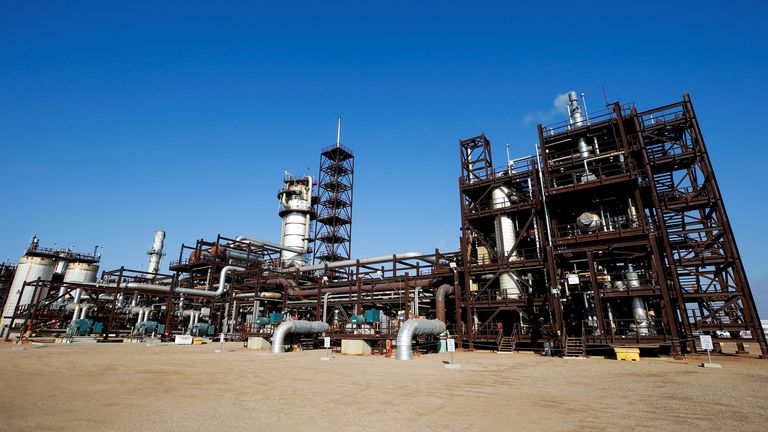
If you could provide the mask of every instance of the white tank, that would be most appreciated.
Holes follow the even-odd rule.
[[[63,281],[66,282],[76,283],[87,282],[94,282],[96,281],[99,268],[99,265],[94,263],[80,262],[71,262],[67,265],[67,269]]]
[[[513,261],[518,259],[517,253],[514,249],[514,245],[516,240],[516,228],[513,220],[508,215],[500,215],[496,217],[495,224],[497,251],[500,261],[509,256],[509,260]],[[502,298],[517,299],[521,297],[521,289],[516,277],[512,272],[503,273],[499,276],[500,290],[499,296]],[[502,186],[492,190],[492,209],[502,209],[510,206],[519,199],[516,196],[512,195],[508,188]]]
[[[2,323],[3,334],[5,334],[5,326],[10,323],[10,319],[13,315],[17,304],[24,305],[32,303],[35,288],[25,287],[23,294],[21,293],[24,283],[33,281],[39,279],[46,281],[50,281],[54,273],[56,263],[54,259],[46,257],[28,256],[26,255],[21,257],[3,310]],[[39,292],[37,298],[44,298],[47,294],[47,290]]]

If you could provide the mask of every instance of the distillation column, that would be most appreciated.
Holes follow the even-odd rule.
[[[307,264],[307,256],[310,225],[314,214],[312,203],[312,195],[313,179],[309,175],[297,180],[289,176],[284,181],[286,186],[277,194],[281,205],[279,215],[282,219],[281,246],[294,250],[282,250],[281,259],[283,266],[294,265],[300,266]]]
[[[506,260],[513,261],[518,259],[517,253],[514,249],[516,238],[516,229],[515,224],[511,217],[507,215],[498,215],[495,221],[496,245],[500,263]],[[515,274],[511,272],[505,272],[500,274],[499,278],[500,288],[500,295],[504,298],[516,299],[520,298],[521,290]],[[502,209],[510,206],[519,199],[506,187],[502,186],[492,190],[492,209]]]

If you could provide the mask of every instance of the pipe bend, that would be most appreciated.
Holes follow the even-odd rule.
[[[446,331],[446,326],[444,322],[439,320],[415,319],[408,319],[400,328],[397,337],[397,347],[396,360],[413,360],[412,345],[412,340],[414,336],[432,335],[440,335]]]
[[[273,333],[272,337],[271,354],[277,354],[285,352],[284,341],[286,335],[290,333],[295,334],[316,334],[328,331],[330,327],[326,323],[318,321],[292,320],[282,322]]]
[[[445,301],[446,297],[453,289],[453,285],[445,283],[439,286],[435,293],[436,305],[436,318],[441,321],[446,322],[446,314]]]

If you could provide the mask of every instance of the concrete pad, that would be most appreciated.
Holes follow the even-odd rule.
[[[371,346],[364,340],[352,339],[354,340],[342,340],[341,349],[341,353],[344,355],[370,355],[372,352]]]
[[[706,368],[711,368],[718,369],[723,367],[721,365],[717,363],[712,363],[704,362],[700,364],[701,367]]]
[[[249,337],[247,343],[247,347],[249,350],[264,351],[269,351],[271,348],[271,343],[267,339],[260,337]]]

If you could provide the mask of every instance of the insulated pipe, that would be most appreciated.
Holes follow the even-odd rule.
[[[286,251],[298,253],[303,253],[301,249],[291,247],[287,247],[282,245],[278,243],[271,242],[250,237],[246,236],[238,236],[235,241],[242,242],[252,244],[258,246],[266,246]]]
[[[447,295],[453,288],[453,286],[449,284],[442,284],[437,290],[435,295],[436,303],[436,314],[437,320],[444,322],[446,321],[446,311],[445,300]]]
[[[87,312],[90,307],[90,305],[88,304],[83,304],[80,310],[80,315],[79,319],[85,319]]]
[[[446,331],[446,326],[444,322],[440,320],[414,319],[408,319],[400,328],[397,337],[397,347],[396,360],[413,360],[412,345],[412,340],[414,336],[434,335],[438,336]]]
[[[327,322],[327,311],[328,299],[330,295],[330,293],[328,292],[324,294],[323,299],[323,313],[322,311],[323,322]]]
[[[327,323],[316,321],[293,320],[283,322],[274,330],[272,337],[271,354],[277,354],[285,352],[284,342],[285,337],[288,333],[299,334],[316,334],[328,331],[330,327]]]
[[[184,294],[196,297],[219,297],[227,291],[226,278],[227,274],[233,271],[245,271],[244,267],[228,265],[222,268],[219,280],[218,290],[214,291],[210,291],[205,289],[175,288],[169,285],[164,285],[133,282],[122,283],[119,287],[126,290],[151,291],[165,293],[172,291],[175,293]],[[111,287],[118,287],[115,283],[102,284],[96,283],[88,283],[88,285]],[[78,289],[75,295],[75,300],[79,299],[78,294],[82,290]]]

